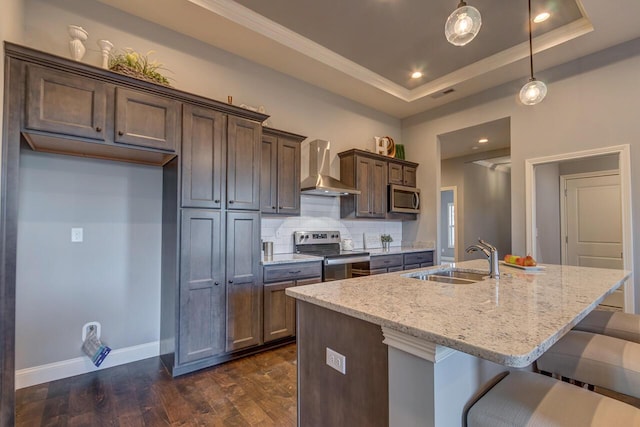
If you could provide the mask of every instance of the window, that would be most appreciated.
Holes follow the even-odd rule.
[[[454,203],[447,203],[447,210],[448,232],[448,248],[455,248],[455,208]]]

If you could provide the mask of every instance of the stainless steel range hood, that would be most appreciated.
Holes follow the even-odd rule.
[[[309,163],[309,177],[305,178],[301,183],[301,193],[306,194],[326,196],[339,196],[356,194],[360,194],[360,191],[330,176],[330,141],[315,140],[310,142]]]

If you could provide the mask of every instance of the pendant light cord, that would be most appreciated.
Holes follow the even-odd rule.
[[[532,42],[532,34],[531,13],[531,0],[528,0],[528,19],[529,37],[530,59],[530,77],[532,81],[534,79],[533,74],[533,63]]]

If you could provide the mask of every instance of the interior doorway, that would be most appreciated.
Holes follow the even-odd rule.
[[[629,145],[598,149],[525,160],[526,206],[526,250],[543,263],[576,265],[633,270],[633,259],[631,209],[631,186]],[[619,306],[627,312],[635,312],[635,284],[632,276],[614,297],[607,300],[607,304]]]
[[[437,254],[441,261],[448,262],[452,259],[457,262],[482,257],[482,254],[474,253],[468,254],[463,250],[481,238],[496,246],[500,254],[511,253],[511,191],[510,118],[506,117],[438,135],[440,162],[440,182],[441,190],[449,190],[455,187],[454,201],[452,205],[447,192],[442,192],[438,199],[438,225]]]

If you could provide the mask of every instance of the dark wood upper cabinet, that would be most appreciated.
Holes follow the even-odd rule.
[[[273,214],[277,213],[278,203],[277,197],[278,193],[278,137],[266,133],[265,129],[263,129],[262,146],[261,171],[261,178],[260,182],[261,188],[261,194],[260,198],[261,204],[261,212],[268,214]]]
[[[384,156],[356,149],[352,149],[338,154],[340,159],[341,181],[361,191],[361,195],[352,195],[340,197],[341,217],[346,218],[382,218],[406,220],[415,219],[415,214],[397,214],[388,212],[388,184],[395,184],[415,187],[416,181],[416,169],[418,164],[404,160],[390,159]]]
[[[226,132],[226,115],[214,110],[185,104],[183,108],[183,120],[182,127],[183,131],[182,148],[182,207],[218,208],[222,207],[222,194],[226,163],[224,159],[224,143]]]
[[[221,212],[185,208],[182,212],[181,242],[180,297],[178,348],[178,363],[182,364],[221,354],[225,352],[225,331],[224,324],[226,318],[224,260],[221,244],[223,240],[223,231],[221,227]]]
[[[118,87],[116,91],[115,126],[115,142],[118,143],[158,149],[175,152],[179,138],[179,115],[181,104],[173,99]]]
[[[388,170],[389,174],[388,183],[393,184],[402,185],[410,187],[416,187],[416,167],[411,165],[404,164],[393,161],[389,161]]]
[[[300,144],[307,137],[271,128],[263,128],[262,149],[261,194],[261,211],[266,214],[277,214],[291,216],[300,215]]]
[[[68,135],[104,141],[107,123],[106,118],[107,86],[105,83],[67,73],[30,65],[27,74],[27,91],[25,128]]]
[[[341,179],[345,184],[354,185],[356,189],[360,190],[361,194],[341,197],[341,217],[371,218],[385,218],[387,210],[387,162],[376,158],[352,153],[349,154],[340,153],[341,165]]]
[[[256,122],[229,115],[228,120],[227,151],[227,209],[260,210],[260,180],[261,170],[260,166],[261,154],[261,125]]]
[[[389,184],[405,185],[404,184],[403,169],[403,165],[393,162],[389,162],[388,167],[388,171],[389,175],[388,180]]]
[[[262,284],[260,278],[259,262],[260,252],[260,212],[227,212],[226,255],[227,301],[227,333],[226,350],[230,352],[257,345],[262,344]]]

